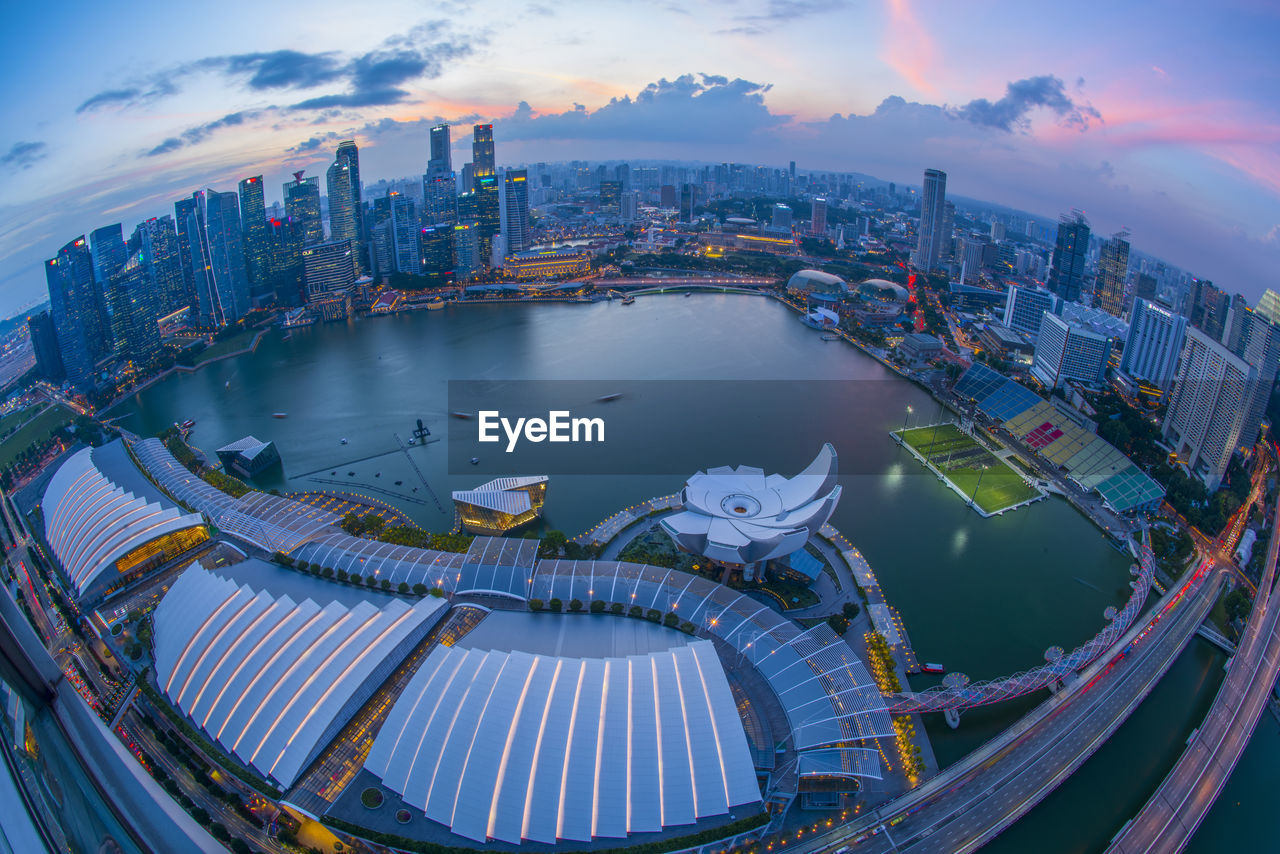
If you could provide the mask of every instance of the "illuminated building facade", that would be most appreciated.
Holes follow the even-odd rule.
[[[498,478],[471,490],[453,492],[452,497],[458,517],[464,530],[472,534],[501,535],[541,517],[548,480],[546,476]]]
[[[540,279],[564,277],[585,274],[590,268],[590,256],[585,250],[553,250],[519,252],[507,257],[504,266],[505,275],[520,281],[531,281]]]

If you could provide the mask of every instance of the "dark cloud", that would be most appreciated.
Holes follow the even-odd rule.
[[[1029,130],[1031,113],[1034,108],[1046,108],[1056,115],[1060,124],[1086,131],[1093,122],[1101,122],[1102,118],[1099,112],[1088,103],[1076,103],[1067,95],[1063,81],[1053,75],[1042,75],[1008,83],[1004,97],[994,102],[981,98],[950,110],[952,115],[980,126],[996,128],[1008,132]]]
[[[740,24],[725,31],[729,33],[756,35],[770,31],[782,25],[814,15],[841,9],[848,5],[848,0],[768,0],[763,9],[757,12],[744,12],[733,17]]]
[[[22,169],[30,168],[34,163],[48,155],[48,145],[42,141],[29,142],[25,141],[20,141],[13,144],[7,152],[0,155],[0,166],[10,167],[15,166]]]
[[[319,150],[329,142],[338,139],[340,135],[335,132],[328,132],[328,133],[312,137],[296,145],[286,149],[286,154],[304,154]]]
[[[251,92],[282,90],[308,90],[330,85],[345,87],[345,91],[310,97],[291,106],[298,110],[324,110],[342,107],[351,108],[388,105],[405,100],[410,94],[402,85],[414,80],[437,78],[443,71],[446,63],[469,56],[484,43],[484,37],[453,33],[447,21],[429,21],[387,38],[377,48],[359,55],[344,55],[332,52],[309,53],[293,49],[206,57],[161,71],[139,82],[103,90],[81,103],[77,113],[113,106],[124,108],[140,105],[178,92],[176,81],[195,74],[216,74],[242,82]]]
[[[171,137],[153,148],[143,153],[147,156],[155,156],[168,153],[186,146],[201,143],[216,131],[227,128],[243,125],[246,121],[258,117],[260,111],[241,111],[226,115],[219,119],[191,127],[184,131],[177,137]]]

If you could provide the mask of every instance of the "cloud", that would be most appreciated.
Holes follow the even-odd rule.
[[[36,162],[48,156],[48,145],[42,141],[29,142],[24,140],[14,143],[7,152],[0,154],[0,166],[9,167],[17,167],[21,169],[28,169]]]
[[[738,21],[739,25],[724,31],[732,34],[759,35],[770,31],[781,25],[791,23],[810,16],[846,8],[849,4],[847,0],[769,0],[761,11],[735,15],[734,20]]]
[[[447,63],[471,56],[486,41],[483,36],[454,33],[447,21],[428,21],[388,38],[372,50],[360,54],[346,55],[334,52],[311,53],[287,49],[264,52],[210,56],[165,69],[133,83],[106,89],[88,98],[77,107],[78,114],[107,107],[133,108],[179,92],[177,81],[197,74],[215,74],[240,82],[251,92],[283,90],[310,90],[329,85],[345,87],[344,91],[315,96],[295,103],[292,110],[317,110],[384,106],[406,100],[410,94],[404,85],[414,80],[439,78]]]
[[[241,111],[225,115],[219,119],[191,127],[184,131],[177,137],[168,138],[158,145],[144,152],[144,156],[157,156],[171,152],[189,145],[194,145],[202,142],[215,132],[225,128],[243,125],[246,121],[256,118],[263,111]]]
[[[950,110],[951,114],[979,126],[991,127],[1008,132],[1030,130],[1030,112],[1036,108],[1046,108],[1057,116],[1059,124],[1083,131],[1088,130],[1092,123],[1103,121],[1100,112],[1087,103],[1076,103],[1067,95],[1063,81],[1053,75],[1042,75],[1007,83],[1005,96],[994,102],[982,97]]]

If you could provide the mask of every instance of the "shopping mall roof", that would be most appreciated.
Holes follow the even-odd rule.
[[[429,596],[414,603],[397,599],[380,605],[364,600],[351,605],[336,601],[321,605],[309,598],[300,601],[255,589],[206,570],[198,562],[180,576],[157,607],[154,616],[156,682],[176,706],[230,754],[287,788],[447,611],[444,601]]]
[[[517,844],[526,839],[547,843],[650,832],[727,813],[733,807],[761,800],[750,753],[725,673],[710,641],[694,641],[690,645],[620,658],[573,658],[451,647],[436,647],[395,703],[364,764],[407,802],[461,836],[480,842],[491,838]],[[561,620],[589,620],[588,616],[564,616]]]
[[[164,535],[204,524],[199,513],[185,513],[170,501],[150,490],[140,496],[117,481],[124,463],[112,458],[109,469],[114,477],[109,477],[98,468],[97,461],[123,451],[122,447],[110,450],[85,448],[68,458],[48,482],[43,499],[45,537],[78,595],[82,595],[118,560],[134,550]],[[141,475],[133,468],[133,479],[144,480]]]

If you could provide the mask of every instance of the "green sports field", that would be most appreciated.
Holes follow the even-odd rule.
[[[966,496],[974,499],[977,505],[986,513],[994,513],[1037,496],[1038,492],[1025,484],[1022,476],[953,424],[946,424],[899,431],[906,443],[927,459],[959,490]]]

